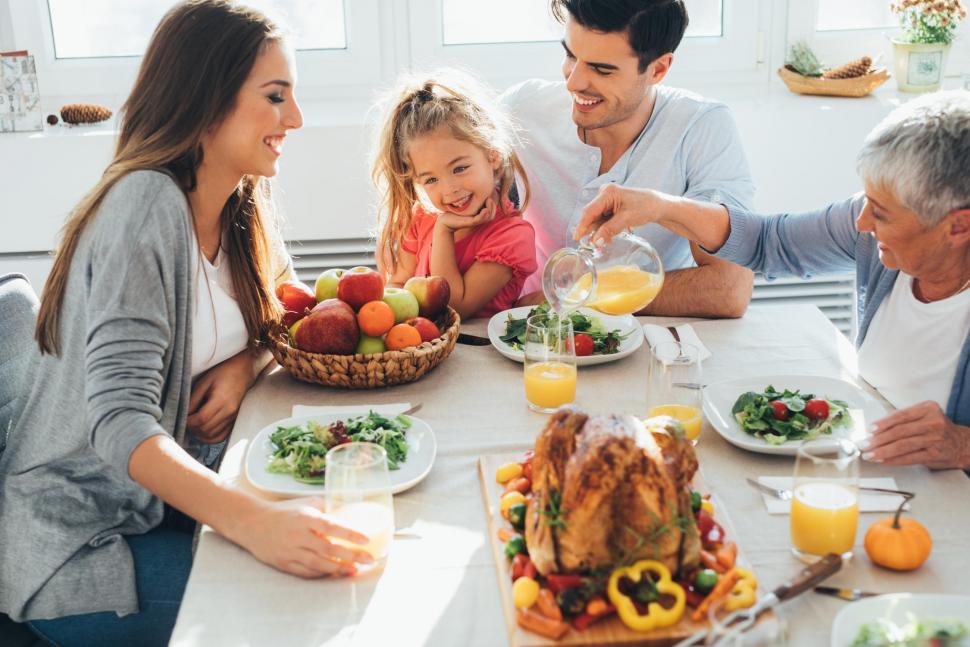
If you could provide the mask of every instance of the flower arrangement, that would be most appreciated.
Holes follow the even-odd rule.
[[[954,34],[958,23],[966,17],[967,12],[960,0],[896,0],[890,4],[891,10],[899,16],[901,26],[905,34],[905,41],[911,43],[938,43],[949,44],[954,38]]]

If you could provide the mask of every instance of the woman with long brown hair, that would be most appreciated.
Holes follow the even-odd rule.
[[[191,564],[191,534],[180,530],[178,511],[211,527],[273,567],[305,577],[353,573],[354,563],[371,561],[364,551],[334,545],[328,535],[363,543],[367,538],[326,521],[316,499],[270,504],[239,491],[196,460],[185,448],[205,459],[205,444],[226,436],[240,400],[268,359],[253,350],[262,326],[280,315],[273,284],[292,273],[275,228],[265,178],[275,175],[286,132],[303,124],[295,98],[293,58],[275,25],[261,14],[223,0],[190,0],[170,9],[154,33],[122,117],[116,154],[98,184],[79,204],[68,220],[43,297],[36,330],[38,348],[26,380],[22,412],[13,424],[0,466],[0,609],[58,644],[167,644]]]

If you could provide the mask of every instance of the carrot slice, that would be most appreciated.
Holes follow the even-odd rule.
[[[559,639],[569,630],[570,625],[564,622],[553,620],[544,616],[539,613],[529,610],[516,609],[516,617],[518,625],[524,629],[555,640]]]
[[[560,608],[555,600],[555,596],[549,588],[541,588],[537,602],[537,607],[540,613],[548,618],[558,621],[562,621],[563,617]]]

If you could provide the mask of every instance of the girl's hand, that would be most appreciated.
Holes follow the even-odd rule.
[[[261,502],[255,514],[240,521],[238,536],[233,539],[261,561],[281,571],[306,578],[337,575],[346,576],[357,573],[356,563],[369,564],[374,561],[370,554],[360,549],[348,547],[332,542],[333,537],[364,545],[369,541],[366,536],[327,520],[322,512],[326,502],[316,497],[270,503]]]
[[[657,221],[660,215],[660,207],[663,202],[659,194],[651,190],[623,187],[611,183],[601,186],[597,196],[584,208],[574,233],[574,239],[579,240],[590,234],[595,242],[605,244],[610,242],[617,235],[627,229]]]
[[[970,462],[970,429],[956,424],[948,419],[938,403],[930,400],[910,407],[898,410],[875,423],[872,429],[872,435],[863,455],[864,459],[891,465],[921,464],[931,468],[966,468]]]
[[[439,214],[436,221],[436,225],[443,227],[449,231],[454,232],[460,229],[467,228],[472,228],[489,222],[494,219],[496,212],[496,201],[490,197],[485,202],[481,210],[475,216],[462,216],[446,212]]]
[[[254,355],[247,349],[213,367],[196,379],[192,386],[187,423],[187,430],[201,440],[207,443],[219,442],[226,438],[230,432],[243,399],[255,380]]]

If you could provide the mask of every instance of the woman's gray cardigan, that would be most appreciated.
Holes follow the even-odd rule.
[[[35,354],[30,365],[22,414],[12,427],[6,450],[0,457],[0,609],[18,621],[111,610],[122,615],[138,611],[132,555],[122,536],[145,533],[162,522],[163,503],[130,478],[127,467],[131,453],[142,441],[159,434],[184,435],[191,381],[190,307],[194,288],[191,267],[192,223],[185,195],[170,177],[160,172],[138,171],[125,176],[109,191],[96,215],[83,234],[72,261],[65,295],[60,310],[60,356]]]

